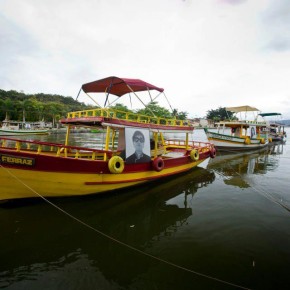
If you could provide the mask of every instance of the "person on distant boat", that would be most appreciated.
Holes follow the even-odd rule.
[[[126,163],[142,163],[149,162],[151,161],[151,157],[145,154],[143,151],[144,146],[145,142],[145,138],[142,132],[138,130],[136,130],[133,135],[132,139],[133,141],[133,145],[135,149],[135,151],[133,154],[126,158]]]
[[[251,138],[255,138],[256,136],[255,128],[253,127],[251,127]]]

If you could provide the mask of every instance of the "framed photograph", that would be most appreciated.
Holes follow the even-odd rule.
[[[126,163],[142,163],[149,162],[151,161],[150,152],[150,140],[149,129],[148,129],[147,129],[125,128],[126,152]]]
[[[250,135],[251,139],[254,138],[258,137],[257,136],[256,132],[256,128],[257,127],[253,126],[248,127],[250,128]]]

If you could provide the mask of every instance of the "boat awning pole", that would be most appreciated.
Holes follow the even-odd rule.
[[[169,102],[164,92],[162,93],[164,94],[166,101],[167,99],[168,104],[170,107],[173,113],[173,110],[170,103]]]
[[[108,89],[107,91],[106,98],[104,105],[105,108],[107,103],[108,102],[108,98],[112,87],[113,86],[113,82],[114,78],[112,78]]]
[[[70,129],[70,125],[68,125],[67,128],[66,137],[65,142],[65,146],[68,146],[69,141]]]
[[[107,126],[106,135],[105,146],[105,150],[107,151],[109,150],[109,146],[110,132],[110,128],[111,127]],[[106,152],[104,155],[104,161],[107,161],[108,157]]]
[[[85,93],[98,107],[101,107],[89,94]],[[78,96],[77,94],[76,102],[78,98],[82,89],[82,87],[79,91]]]
[[[81,87],[76,98],[76,102],[77,101],[79,96],[82,89]]]
[[[87,96],[99,107],[101,107],[90,95],[86,93]]]
[[[127,86],[131,91],[144,106],[146,108],[152,113],[155,118],[156,116],[151,109],[147,107],[144,103],[132,89],[128,84]]]
[[[154,158],[158,157],[157,156],[157,152],[158,142],[158,132],[153,132],[154,144]]]

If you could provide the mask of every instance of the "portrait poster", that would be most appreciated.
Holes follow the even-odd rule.
[[[150,140],[149,129],[145,129],[127,128],[125,129],[126,151],[126,163],[142,163],[149,162],[151,161],[150,152]]]
[[[255,126],[251,126],[249,127],[250,131],[250,138],[256,138],[257,136],[256,131],[256,127]]]

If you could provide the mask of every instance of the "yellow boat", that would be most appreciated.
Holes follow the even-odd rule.
[[[211,143],[189,140],[194,128],[188,122],[174,118],[170,119],[138,114],[116,110],[106,106],[88,110],[68,113],[67,117],[60,121],[67,127],[66,142],[62,144],[18,139],[0,136],[0,181],[1,187],[0,200],[4,200],[35,197],[39,196],[48,197],[75,196],[101,193],[136,185],[188,171],[197,166],[209,157],[215,157],[216,152],[214,147]],[[158,96],[163,93],[163,89],[137,79],[127,79],[115,77],[110,77],[82,85],[82,91],[86,93],[104,93],[108,104],[111,96],[119,98],[130,93],[139,98],[136,93],[143,92],[149,92],[150,100],[152,100],[152,93],[157,92]],[[70,145],[70,130],[76,126],[87,127],[93,129],[103,127],[106,131],[105,138],[101,148],[97,146],[90,148]],[[174,132],[174,139],[169,137]],[[181,138],[176,138],[177,133]]]
[[[238,119],[237,116],[234,120],[226,121],[221,121],[217,123],[217,128],[213,129],[204,128],[204,130],[209,141],[213,143],[218,150],[228,150],[232,151],[234,150],[238,151],[255,150],[267,146],[269,142],[268,133],[266,132],[262,132],[262,128],[266,126],[265,120],[258,120],[258,114],[254,119],[248,120],[247,115],[248,112],[256,112],[260,111],[257,108],[249,106],[241,106],[237,107],[227,107],[226,110],[235,113],[244,113],[244,116]]]

